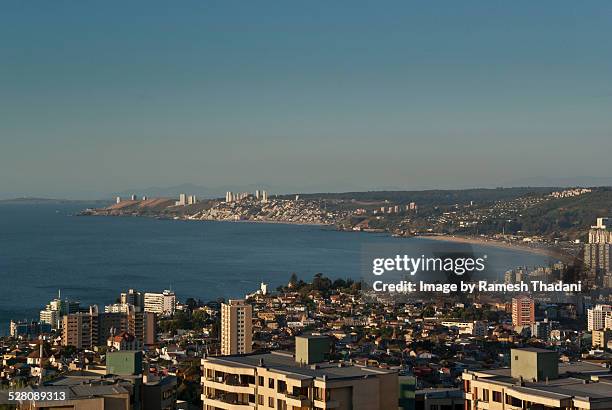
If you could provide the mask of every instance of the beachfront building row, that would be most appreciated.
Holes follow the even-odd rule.
[[[238,410],[267,409],[290,410],[314,409],[363,410],[398,409],[398,372],[377,368],[355,366],[348,363],[334,363],[324,360],[329,351],[330,341],[326,336],[296,336],[296,353],[280,352],[212,357],[206,357],[202,361],[203,410],[230,409]]]

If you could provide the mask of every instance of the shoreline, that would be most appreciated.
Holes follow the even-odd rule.
[[[282,221],[268,220],[230,220],[208,219],[198,219],[180,218],[175,220],[191,221],[200,222],[218,222],[241,223],[249,223],[272,224],[297,225],[298,226],[310,226],[327,227],[334,226],[334,224],[327,223],[305,222]]]
[[[406,237],[398,237],[401,239],[419,238],[421,239],[451,243],[459,243],[525,252],[542,256],[547,256],[565,262],[569,262],[574,260],[574,256],[569,254],[563,254],[557,249],[548,247],[546,248],[540,248],[483,237],[466,236],[462,236],[442,234],[434,234],[430,235],[417,235]],[[108,214],[94,214],[96,213],[83,216],[129,217],[146,217],[155,219],[177,221],[211,222],[234,223],[269,224],[304,226],[309,226],[325,228],[334,228],[336,224],[330,223],[300,222],[269,220],[249,220],[243,219],[239,220],[221,219],[193,219],[181,217],[162,217],[150,215],[132,215],[120,214],[116,215]],[[374,232],[360,231],[360,233],[378,233],[393,237],[392,233],[388,231],[378,232]],[[335,230],[339,232],[354,232],[336,228]]]
[[[445,235],[419,235],[415,238],[421,238],[427,240],[469,244],[473,245],[494,247],[502,249],[520,251],[554,258],[565,261],[570,258],[573,260],[573,255],[563,255],[553,248],[537,248],[519,244],[492,239],[476,237]]]

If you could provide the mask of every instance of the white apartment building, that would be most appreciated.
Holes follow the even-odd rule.
[[[487,335],[487,326],[486,322],[480,321],[467,321],[463,322],[459,321],[445,321],[440,323],[442,326],[450,328],[456,328],[459,334],[465,334],[478,337],[483,337]]]
[[[173,315],[175,311],[176,307],[176,297],[174,292],[165,289],[162,293],[152,293],[148,292],[144,294],[144,312],[150,312],[155,313],[159,315]]]
[[[587,310],[587,323],[588,331],[598,330],[602,330],[606,329],[607,325],[606,318],[612,318],[612,305],[597,305],[593,308]],[[610,324],[610,321],[607,322]]]

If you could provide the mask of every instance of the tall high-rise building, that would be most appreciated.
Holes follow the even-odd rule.
[[[62,346],[72,346],[79,349],[92,348],[97,342],[97,324],[93,315],[89,313],[80,312],[67,315],[62,318]]]
[[[144,294],[144,312],[150,312],[155,313],[161,315],[173,315],[175,311],[176,305],[176,298],[175,293],[169,290],[165,290],[161,293],[152,293],[148,292]]]
[[[612,242],[612,230],[606,224],[609,218],[597,218],[596,225],[592,226],[589,232],[589,237],[588,242],[584,247],[584,265],[588,268],[591,278],[596,278],[599,283],[609,284],[612,280],[612,265],[610,261]]]
[[[525,297],[512,298],[512,321],[514,326],[526,326],[531,325],[535,323],[535,303],[533,299]]]
[[[596,225],[592,226],[589,232],[589,243],[612,243],[612,229],[609,228],[607,224],[610,218],[596,218]]]
[[[122,313],[126,315],[127,325],[127,332],[135,337],[140,343],[140,345],[147,347],[156,344],[156,314],[152,312],[144,312],[139,308],[131,304],[123,303],[105,306],[105,313]],[[120,327],[125,327],[125,325],[122,321]],[[116,335],[119,332],[115,331]]]
[[[80,303],[76,301],[70,301],[66,299],[62,300],[61,298],[61,294],[58,294],[58,298],[54,299],[47,304],[44,310],[40,310],[39,319],[40,322],[50,324],[53,329],[59,329],[61,324],[62,317],[68,314],[77,312],[79,311]]]
[[[252,352],[252,306],[243,300],[229,300],[228,303],[223,303],[221,309],[221,355],[245,354]]]
[[[596,305],[595,307],[587,310],[587,325],[588,331],[599,330],[606,329],[606,318],[612,318],[612,305]]]
[[[267,191],[263,190],[265,191],[262,191],[262,202],[266,203],[267,201],[268,203],[268,195]]]
[[[120,295],[120,304],[129,304],[135,307],[137,311],[142,311],[144,306],[144,293],[140,292],[130,288],[127,292],[122,292]]]
[[[89,312],[80,312],[68,314],[62,318],[62,346],[72,346],[82,349],[90,349],[96,346],[106,345],[108,338],[112,335],[116,335],[122,332],[130,333],[139,341],[140,345],[150,346],[156,343],[155,313],[135,311],[134,306],[125,304],[127,311],[108,311],[103,313],[99,312],[97,306],[90,307]]]

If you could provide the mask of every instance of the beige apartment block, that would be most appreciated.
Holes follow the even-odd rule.
[[[202,379],[203,391],[202,397],[204,410],[226,409],[231,410],[264,409],[291,410],[319,409],[360,410],[385,410],[398,408],[398,376],[396,372],[382,369],[356,366],[346,363],[333,363],[328,361],[307,365],[307,358],[301,358],[287,352],[271,352],[273,353],[211,357],[202,359],[203,375]]]
[[[224,355],[244,354],[252,352],[252,306],[243,300],[229,300],[228,303],[223,303],[221,309],[221,354]]]
[[[612,376],[607,368],[585,362],[559,363],[557,353],[540,349],[511,349],[511,368],[505,368],[482,371],[467,371],[462,376],[464,384],[465,410],[483,410],[562,409],[587,409],[612,410]]]

